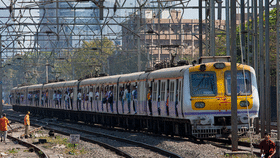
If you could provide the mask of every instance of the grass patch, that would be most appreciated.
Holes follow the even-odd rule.
[[[19,150],[18,150],[14,148],[7,150],[10,152],[8,153],[15,154],[13,153],[18,153]]]
[[[48,149],[53,149],[51,148],[57,145],[64,145],[65,147],[62,152],[70,155],[82,155],[87,153],[89,152],[84,149],[85,148],[81,148],[80,149],[79,144],[71,144],[67,138],[63,138],[60,136],[51,137],[47,136],[40,136],[42,137],[38,137],[38,139],[46,139],[47,141],[48,142],[41,147]]]

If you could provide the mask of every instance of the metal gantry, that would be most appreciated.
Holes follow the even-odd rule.
[[[3,63],[15,57],[30,53],[34,54],[30,68],[34,73],[40,70],[35,65],[40,65],[44,62],[54,65],[58,58],[66,58],[65,54],[70,54],[66,60],[71,66],[72,79],[76,80],[73,63],[70,59],[79,58],[76,54],[77,50],[81,48],[89,41],[102,41],[93,51],[97,51],[104,55],[106,46],[101,43],[107,39],[113,41],[115,50],[113,56],[107,56],[108,60],[101,61],[100,56],[94,56],[104,66],[99,70],[113,75],[115,70],[110,64],[121,64],[125,67],[118,73],[126,73],[143,70],[159,61],[170,59],[173,54],[177,54],[176,59],[194,59],[198,56],[207,55],[215,56],[221,50],[216,43],[218,35],[225,35],[224,44],[224,55],[230,55],[230,51],[238,52],[247,64],[251,65],[255,68],[258,81],[261,110],[261,128],[263,137],[265,130],[265,126],[270,124],[270,89],[269,74],[270,70],[269,47],[269,20],[264,21],[263,12],[266,20],[269,18],[268,13],[271,8],[278,7],[277,30],[277,54],[279,50],[279,0],[265,0],[265,12],[264,11],[264,0],[240,0],[236,1],[230,0],[183,0],[168,1],[162,0],[94,0],[90,1],[58,0],[0,0],[0,14],[1,52]],[[240,43],[230,50],[230,46],[235,38],[230,40],[230,29],[236,28],[240,28],[241,38]],[[236,27],[230,26],[230,6],[236,3],[236,12],[231,13],[236,15]],[[279,54],[277,55],[277,91],[279,96]],[[39,59],[41,54],[49,52],[50,56],[44,60]],[[27,77],[32,76],[26,69],[22,69]],[[45,64],[43,69],[50,72],[51,68]],[[198,15],[190,16],[190,10]],[[116,59],[122,53],[124,58]],[[44,79],[37,82],[43,83]],[[268,125],[266,131],[269,131]]]

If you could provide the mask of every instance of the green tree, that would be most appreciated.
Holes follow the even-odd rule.
[[[83,41],[83,44],[81,48],[74,49],[73,51],[69,52],[63,52],[63,54],[64,60],[57,62],[54,66],[56,71],[62,72],[61,73],[61,78],[65,78],[66,80],[83,78],[86,76],[94,76],[101,72],[107,73],[108,69],[107,65],[107,58],[112,55],[115,50],[115,46],[113,42],[106,37],[102,39],[103,40],[97,39],[92,41],[86,42],[88,41]]]
[[[276,65],[276,40],[277,40],[276,37],[277,36],[276,31],[277,25],[276,27],[277,13],[277,9],[275,8],[269,12],[269,37],[270,43],[269,47],[270,57],[270,72],[272,80],[272,85],[275,85]],[[226,53],[226,44],[225,46],[226,40],[226,35],[224,34],[220,34],[222,35],[218,35],[216,39],[216,55],[225,55]],[[238,26],[236,30],[236,36],[237,52],[237,56],[238,62],[241,62],[241,58],[240,39],[240,26]],[[251,47],[248,51],[247,48],[247,34],[245,34],[245,46],[246,52],[253,53],[253,49]],[[247,29],[248,25],[252,30],[252,22],[250,21],[246,23],[245,24],[245,29]],[[263,27],[265,28],[265,21]],[[264,17],[264,22],[265,20],[265,15]],[[264,33],[264,38],[265,36],[265,31]],[[259,24],[259,19],[257,19],[258,21]],[[264,46],[265,48],[265,43]]]

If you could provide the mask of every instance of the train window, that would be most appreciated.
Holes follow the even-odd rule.
[[[162,82],[161,85],[160,98],[161,101],[165,101],[165,90],[166,88],[165,87],[166,83],[164,82]]]
[[[174,87],[175,84],[173,80],[172,82],[171,80],[169,89],[170,97],[170,101],[174,101],[174,91],[175,85]]]
[[[152,101],[157,101],[157,82],[155,82],[153,83],[152,92]]]
[[[198,72],[193,72],[195,73],[191,73],[190,77],[191,85],[191,96],[213,96],[217,95],[217,87],[216,76],[215,72],[202,72],[204,73]]]
[[[250,72],[246,70],[244,75],[243,71],[237,71],[237,94],[240,95],[248,95],[252,93],[251,79]],[[230,71],[226,71],[225,74],[226,93],[227,95],[231,95],[231,73]]]

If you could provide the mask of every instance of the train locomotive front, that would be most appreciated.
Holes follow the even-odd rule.
[[[185,80],[184,87],[184,116],[191,122],[192,128],[192,135],[198,138],[219,137],[227,137],[231,132],[231,73],[230,69],[231,65],[230,62],[212,62],[193,66],[188,68],[184,75]],[[259,107],[259,102],[255,72],[253,68],[247,65],[237,64],[237,107],[238,133],[240,134],[248,131],[250,119],[252,120],[256,117],[258,117]]]

